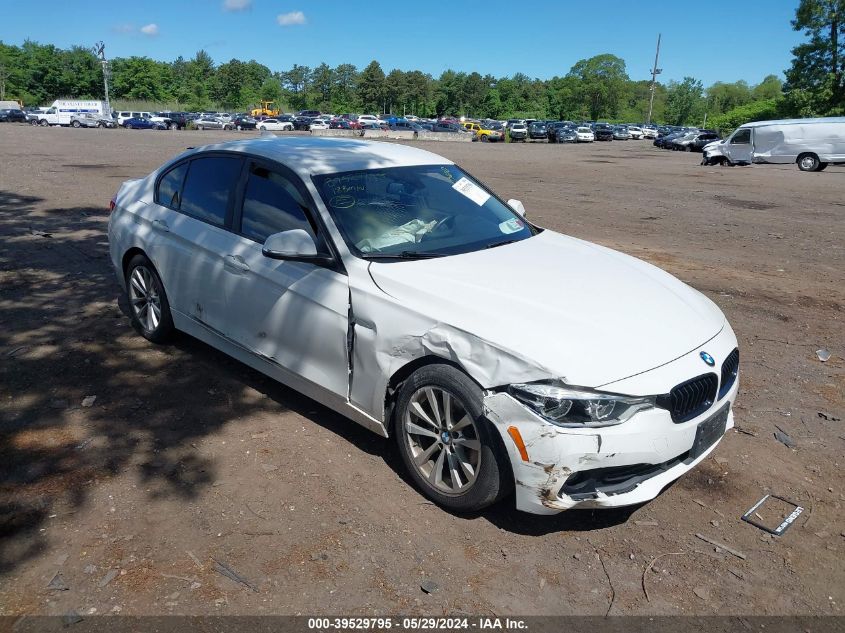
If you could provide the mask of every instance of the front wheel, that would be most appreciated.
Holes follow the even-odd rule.
[[[495,429],[483,416],[481,389],[465,374],[453,366],[437,364],[420,368],[405,381],[400,390],[394,414],[394,435],[403,461],[415,483],[426,496],[447,509],[462,512],[477,511],[492,504],[510,492],[513,484],[507,454]]]
[[[48,121],[45,119],[46,120],[41,120],[39,123],[40,126],[44,127],[48,127],[49,125]]]
[[[198,130],[202,130],[204,129],[202,125],[198,125],[197,128]]]
[[[76,120],[72,122],[71,125],[73,128],[77,128],[81,127],[81,125],[78,120],[77,122]]]
[[[143,255],[137,254],[131,259],[126,271],[127,294],[129,299],[132,325],[145,338],[155,343],[164,343],[173,335],[174,327],[167,297],[160,279],[155,269],[149,259]]]

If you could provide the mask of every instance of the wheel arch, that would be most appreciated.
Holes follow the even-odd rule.
[[[463,366],[456,362],[446,358],[432,354],[428,354],[409,361],[394,371],[388,380],[384,397],[384,410],[385,428],[390,437],[394,432],[394,410],[396,399],[403,384],[414,372],[423,367],[438,364],[451,366],[464,374],[483,391],[482,387]]]
[[[130,261],[137,255],[141,255],[143,256],[152,262],[146,252],[141,247],[133,246],[126,251],[122,257],[121,262],[121,268],[124,280],[125,281]]]

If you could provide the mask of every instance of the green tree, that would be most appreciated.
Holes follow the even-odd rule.
[[[601,54],[588,59],[578,61],[570,70],[569,75],[578,80],[579,99],[588,109],[591,119],[595,120],[605,117],[616,118],[629,80],[627,74],[624,60],[612,54]]]
[[[796,16],[792,23],[794,30],[803,31],[809,40],[792,49],[794,58],[791,67],[786,72],[788,91],[799,89],[814,93],[819,100],[824,99],[824,107],[830,111],[837,111],[843,108],[845,101],[845,0],[801,0],[796,11]]]
[[[359,99],[363,109],[367,112],[380,112],[384,109],[385,86],[385,75],[379,63],[374,60],[362,71],[358,80],[357,90]]]
[[[775,75],[768,75],[758,84],[752,90],[752,98],[755,100],[766,100],[780,97],[783,93],[783,82]]]
[[[703,87],[701,82],[691,77],[685,77],[682,82],[670,82],[667,90],[665,118],[668,123],[675,125],[682,125],[692,122],[702,113],[703,99]]]

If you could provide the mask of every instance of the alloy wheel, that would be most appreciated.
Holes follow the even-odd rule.
[[[129,293],[132,310],[137,320],[146,331],[152,332],[157,329],[161,321],[162,311],[161,298],[155,284],[152,272],[146,266],[136,266],[130,276]]]
[[[481,461],[481,444],[475,422],[461,401],[453,394],[439,387],[422,387],[413,394],[405,411],[404,428],[405,438],[414,467],[421,476],[438,492],[448,495],[461,495],[468,491],[476,481]]]

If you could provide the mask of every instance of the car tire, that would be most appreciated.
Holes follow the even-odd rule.
[[[123,127],[126,129],[132,129],[132,125],[128,123],[124,123]]]
[[[175,331],[168,301],[163,285],[157,272],[148,258],[140,253],[132,258],[127,266],[125,275],[127,296],[129,301],[129,308],[132,325],[144,338],[158,344],[164,343],[171,339]]]
[[[43,127],[49,127],[49,122],[45,119],[39,121],[39,125]]]
[[[198,125],[197,128],[198,130],[202,130],[204,129],[202,125]]]
[[[806,171],[810,172],[819,170],[821,163],[817,155],[812,153],[803,153],[797,157],[796,163],[801,171]]]
[[[464,373],[451,365],[433,364],[418,369],[405,380],[399,391],[393,415],[393,433],[402,459],[413,481],[426,496],[442,507],[459,512],[478,511],[496,502],[512,490],[513,480],[507,453],[495,428],[483,417],[482,390]]]
[[[489,142],[489,137],[486,135],[482,135],[480,138],[481,142],[485,143]]]
[[[236,124],[236,130],[238,131],[242,131],[243,128],[242,127],[239,123],[237,126]]]
[[[264,125],[260,126],[257,128],[261,131],[266,131],[266,126],[262,126]]]
[[[76,128],[82,127],[81,126],[81,125],[78,120],[77,122],[76,120],[71,123],[71,127]]]
[[[172,122],[168,125],[168,129],[171,130],[178,130],[178,124],[174,122]]]

